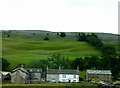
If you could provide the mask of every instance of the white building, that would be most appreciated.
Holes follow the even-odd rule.
[[[46,76],[47,79],[45,79],[49,82],[79,82],[79,71],[78,70],[64,69],[48,69],[46,74],[47,78]]]

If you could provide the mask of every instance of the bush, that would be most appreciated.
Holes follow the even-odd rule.
[[[47,36],[43,39],[45,40],[49,40],[49,38]]]
[[[60,35],[61,37],[65,37],[66,36],[65,32],[61,32]]]

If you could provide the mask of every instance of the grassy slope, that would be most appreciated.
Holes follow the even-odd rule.
[[[93,47],[87,43],[85,42],[78,42],[76,37],[76,33],[67,33],[67,37],[63,38],[60,37],[56,35],[56,33],[49,32],[49,36],[50,40],[49,41],[45,41],[43,40],[46,35],[48,32],[40,31],[33,31],[36,32],[36,35],[34,36],[32,31],[18,31],[16,32],[12,32],[12,34],[10,38],[5,37],[2,42],[3,44],[2,51],[3,49],[3,58],[7,59],[10,63],[11,64],[10,69],[12,69],[16,67],[19,64],[23,63],[27,65],[30,64],[28,63],[34,60],[45,59],[46,59],[52,54],[50,53],[56,52],[61,53],[62,57],[68,58],[67,57],[71,60],[75,59],[77,57],[82,57],[94,55],[98,55],[98,57],[101,53]],[[99,33],[98,35],[103,41],[104,39],[104,44],[111,45],[115,46],[118,51],[120,51],[118,47],[118,43],[116,37],[116,35],[107,34]]]
[[[93,55],[100,55],[100,52],[93,47],[88,44],[89,43],[83,42],[79,42],[75,40],[66,40],[62,39],[58,40],[51,40],[47,41],[41,40],[35,40],[23,38],[18,38],[14,37],[16,38],[3,38],[3,58],[6,58],[10,63],[11,64],[10,69],[12,69],[16,66],[21,63],[27,64],[32,61],[35,60],[43,59],[47,59],[51,54],[51,53],[56,52],[61,53],[62,58],[63,57],[67,57],[66,58],[68,57],[71,61],[72,60],[77,57],[81,57]]]

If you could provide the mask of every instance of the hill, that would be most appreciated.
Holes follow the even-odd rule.
[[[10,62],[10,69],[16,68],[15,67],[19,64],[25,64],[28,66],[30,62],[36,60],[36,61],[42,59],[47,59],[53,53],[60,53],[62,57],[67,58],[71,59],[69,60],[73,60],[77,57],[84,57],[93,55],[100,56],[101,54],[101,52],[94,47],[85,42],[81,42],[77,41],[78,39],[77,40],[78,33],[73,33],[67,32],[66,35],[68,36],[64,37],[60,37],[56,32],[42,31],[22,31],[23,30],[18,31],[14,30],[15,31],[3,31],[2,39],[1,37],[2,43],[2,57],[6,59]],[[118,45],[118,40],[117,42],[118,35],[107,34],[101,33],[96,33],[104,42],[105,44],[109,44],[115,46],[119,52]],[[44,41],[45,36],[48,36],[49,38],[49,40]],[[109,40],[109,38],[108,35],[111,36]],[[115,41],[110,41],[113,40]]]

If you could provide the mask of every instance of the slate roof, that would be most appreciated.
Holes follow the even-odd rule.
[[[112,74],[110,70],[87,70],[87,74]]]
[[[29,71],[28,73],[27,69],[20,67],[17,68],[12,71],[15,72],[19,70],[27,74],[29,74]]]
[[[78,70],[66,69],[48,69],[47,72],[47,74],[79,74],[79,71]]]
[[[42,69],[38,68],[27,68],[27,70],[31,73],[41,73],[42,71]]]
[[[4,72],[0,71],[0,74],[5,75],[12,74],[9,72]]]

